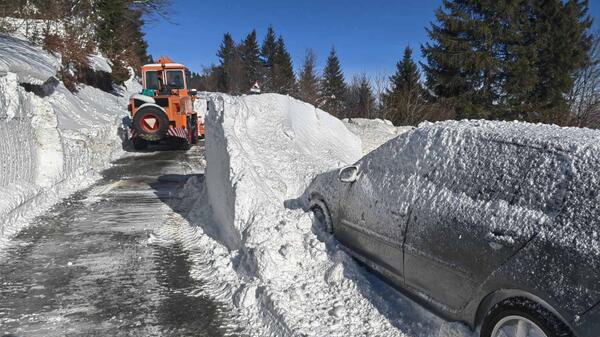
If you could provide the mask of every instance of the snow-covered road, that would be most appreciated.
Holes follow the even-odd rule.
[[[202,146],[197,146],[189,151],[163,151],[128,155],[116,161],[113,167],[103,172],[103,179],[91,187],[75,194],[56,206],[15,237],[0,254],[0,335],[11,334],[18,336],[170,336],[208,336],[235,335],[225,306],[205,295],[202,280],[192,277],[190,253],[181,235],[190,226],[185,219],[186,208],[180,201],[181,189],[190,177],[202,177]]]

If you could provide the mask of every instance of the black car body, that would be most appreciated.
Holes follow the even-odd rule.
[[[416,297],[449,319],[464,321],[472,327],[480,326],[495,307],[512,299],[533,303],[549,313],[576,337],[600,337],[600,152],[600,131],[512,122],[455,121],[423,125],[388,142],[359,160],[355,165],[318,176],[306,191],[308,206],[326,214],[329,228],[351,254],[410,295]]]

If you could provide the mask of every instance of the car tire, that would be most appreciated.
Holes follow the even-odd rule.
[[[318,221],[324,226],[325,230],[329,233],[333,233],[333,228],[331,216],[327,207],[323,201],[317,200],[312,203],[311,210]]]
[[[542,306],[534,302],[524,298],[511,298],[497,304],[490,310],[483,323],[481,329],[480,337],[487,337],[510,336],[512,331],[516,337],[517,324],[521,324],[524,327],[543,333],[541,336],[552,337],[573,337],[572,333],[566,324],[565,324],[553,314]],[[506,334],[500,334],[501,330]]]

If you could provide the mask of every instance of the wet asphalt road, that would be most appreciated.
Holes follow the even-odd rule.
[[[212,336],[232,335],[222,327],[223,306],[209,298],[197,295],[203,283],[190,277],[190,263],[188,254],[176,240],[161,237],[159,228],[166,226],[174,213],[186,211],[178,208],[178,191],[190,176],[201,173],[202,146],[197,146],[188,151],[167,151],[128,155],[116,161],[114,166],[103,173],[103,179],[89,189],[78,192],[55,207],[14,238],[9,247],[0,253],[0,335],[23,336]]]

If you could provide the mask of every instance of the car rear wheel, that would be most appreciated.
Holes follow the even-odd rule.
[[[514,298],[502,302],[493,307],[486,318],[482,327],[480,337],[571,337],[573,336],[568,327],[547,309],[538,304],[523,298]]]

